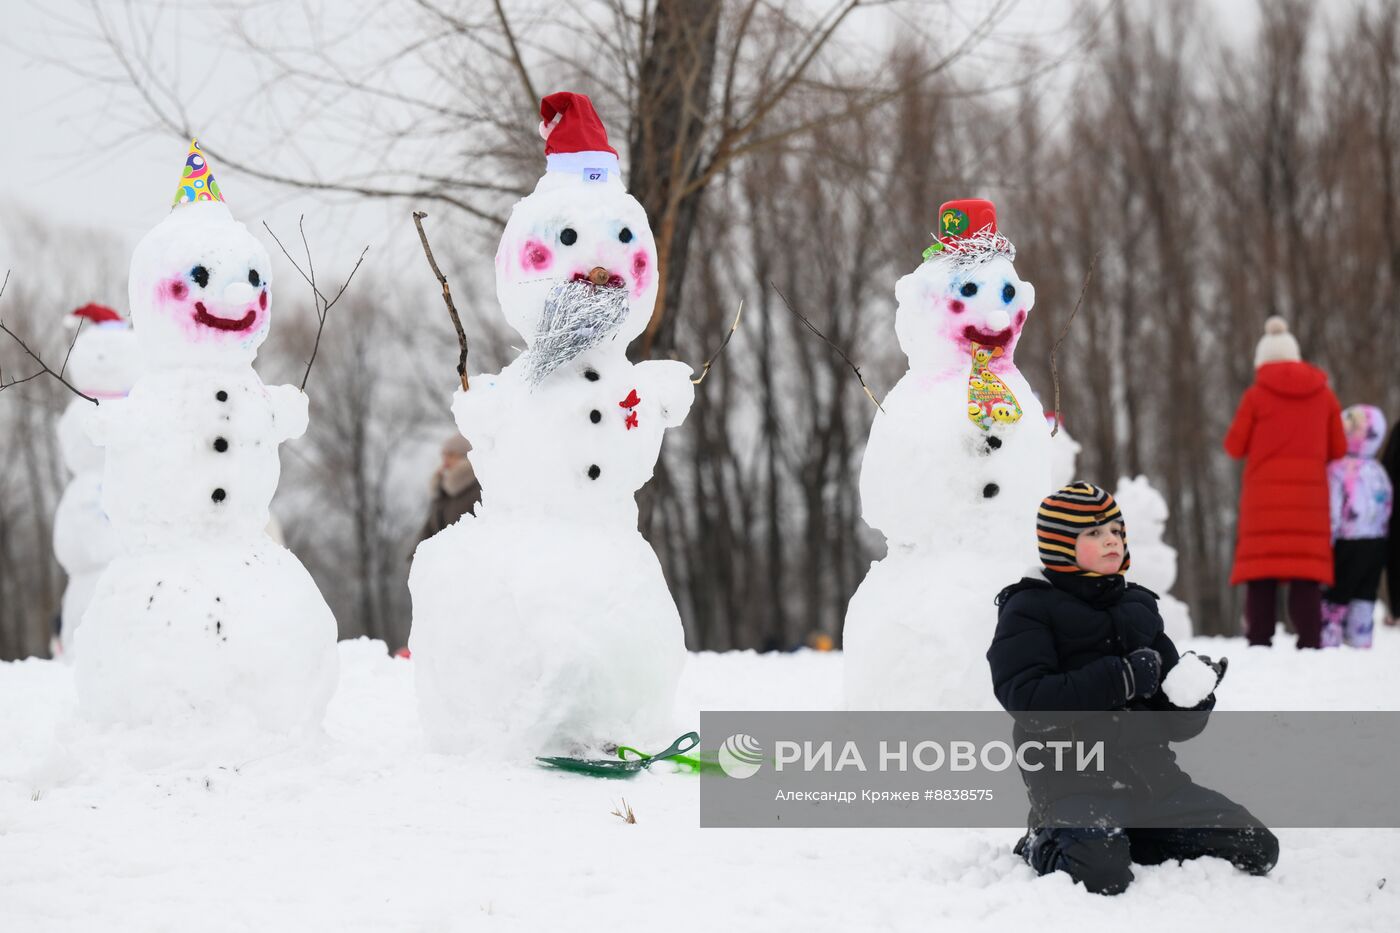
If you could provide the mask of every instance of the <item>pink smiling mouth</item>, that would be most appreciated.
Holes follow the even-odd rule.
[[[610,275],[603,287],[616,288],[622,287],[625,283],[622,277],[614,273]],[[576,272],[572,277],[571,281],[576,282],[583,282],[592,284],[586,275],[581,272]]]
[[[256,318],[256,311],[250,310],[243,318],[232,320],[211,315],[206,309],[203,302],[195,302],[195,320],[200,324],[224,331],[242,331],[251,327]]]
[[[1011,340],[1014,335],[1013,329],[1009,327],[1003,330],[993,332],[983,331],[973,326],[967,326],[963,332],[964,338],[970,341],[984,346],[997,347],[1005,347]]]

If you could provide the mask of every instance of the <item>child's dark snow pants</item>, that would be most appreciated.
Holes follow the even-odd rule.
[[[1043,828],[1031,833],[1016,849],[1040,875],[1063,870],[1090,892],[1108,895],[1122,893],[1133,880],[1130,863],[1150,865],[1209,856],[1223,858],[1250,874],[1265,875],[1278,862],[1279,840],[1242,807],[1215,791],[1190,783],[1153,807],[1158,812],[1172,812],[1191,828]]]

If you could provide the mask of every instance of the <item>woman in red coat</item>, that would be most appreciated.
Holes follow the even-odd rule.
[[[1333,564],[1326,464],[1347,453],[1339,405],[1322,370],[1302,362],[1298,345],[1281,317],[1271,317],[1255,353],[1256,380],[1246,391],[1223,445],[1232,457],[1245,459],[1236,552],[1231,584],[1247,583],[1246,619],[1249,644],[1270,645],[1275,627],[1278,583],[1289,583],[1288,614],[1298,632],[1298,648],[1320,648],[1321,617],[1320,588],[1333,582]]]

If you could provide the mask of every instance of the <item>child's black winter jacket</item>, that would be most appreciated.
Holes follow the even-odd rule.
[[[1130,697],[1125,657],[1137,648],[1153,648],[1161,655],[1163,680],[1179,660],[1178,650],[1164,631],[1155,594],[1120,577],[1055,576],[1052,583],[1043,578],[1026,578],[1002,591],[997,600],[1000,618],[987,655],[995,694],[1004,708],[1013,713],[1119,711],[1116,716],[1093,719],[1092,734],[1095,739],[1112,732],[1106,744],[1106,768],[1102,771],[1022,771],[1034,807],[1046,807],[1069,796],[1161,798],[1191,781],[1178,766],[1168,743],[1188,739],[1203,730],[1215,697],[1189,712],[1180,711],[1159,691],[1149,699]],[[1019,714],[1016,741],[1052,738],[1033,718]],[[1145,711],[1175,713],[1170,716],[1133,715]],[[1055,733],[1054,738],[1088,738]]]

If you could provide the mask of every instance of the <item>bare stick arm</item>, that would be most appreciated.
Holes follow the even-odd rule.
[[[739,325],[743,308],[743,302],[741,298],[735,318],[731,327],[714,353],[704,362],[700,375],[692,380],[693,384],[698,386],[703,382],[713,364],[723,352]]]
[[[1054,342],[1051,349],[1051,370],[1054,395],[1054,403],[1056,423],[1051,433],[1052,438],[1057,434],[1062,423],[1060,388],[1057,364],[1057,352],[1082,304],[1090,282],[1098,256],[1096,251],[1091,259],[1085,275],[1077,301],[1072,311]]]
[[[431,249],[421,220],[428,215],[424,212],[414,211],[412,215],[425,255],[434,274],[441,286],[442,294],[459,340],[460,352],[457,369],[464,392],[470,389],[466,366],[468,354],[468,344],[464,329],[451,295],[448,281],[437,264]]]
[[[796,315],[805,328],[825,343],[840,356],[853,371],[868,398],[874,403],[883,414],[883,407],[866,382],[860,369],[841,348],[834,343],[813,324],[810,320],[795,309],[775,283],[770,281],[771,285],[789,311]]]
[[[67,363],[81,330],[82,322],[80,321],[59,371],[52,370],[27,343],[11,330],[0,319],[0,331],[7,335],[17,343],[29,357],[41,366],[40,371],[26,377],[6,383],[0,380],[0,389],[30,381],[42,374],[46,373],[52,376],[76,395],[96,405],[100,404],[97,399],[83,393],[66,380],[65,376]],[[4,289],[8,282],[9,272],[7,271],[3,282],[0,282],[0,296],[3,296]]]
[[[333,297],[328,298],[322,293],[317,285],[309,246],[304,232],[303,215],[298,224],[307,258],[307,269],[304,271],[264,220],[263,224],[288,260],[303,278],[311,286],[313,293],[313,304],[317,313],[318,325],[311,353],[299,388],[304,391],[313,365],[316,358],[329,311],[345,292],[361,265],[369,248],[368,244],[363,250],[345,281]]]

